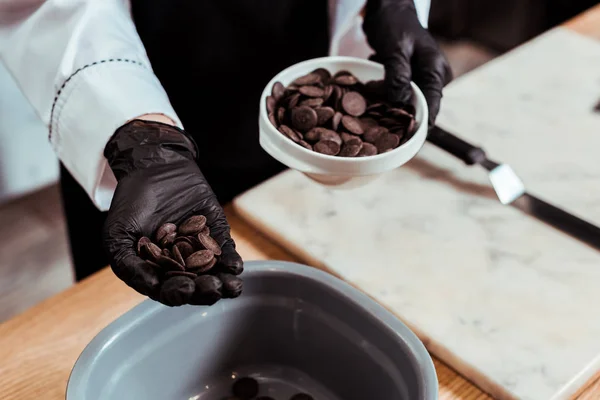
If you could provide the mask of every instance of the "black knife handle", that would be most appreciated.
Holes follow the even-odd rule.
[[[486,160],[486,155],[483,149],[475,146],[466,142],[460,138],[436,126],[430,130],[427,140],[438,147],[446,151],[460,159],[468,165],[479,164]]]

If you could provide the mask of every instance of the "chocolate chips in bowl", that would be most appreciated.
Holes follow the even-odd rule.
[[[387,102],[383,81],[385,71],[382,65],[368,60],[353,57],[331,56],[304,61],[286,68],[273,77],[263,90],[259,105],[259,143],[264,151],[284,165],[327,187],[339,189],[354,189],[365,185],[408,162],[419,152],[426,140],[428,113],[426,100],[421,90],[411,81],[412,93],[409,104],[400,105]]]
[[[325,155],[343,157],[366,157],[385,153],[393,150],[410,139],[416,131],[415,110],[414,105],[394,106],[387,102],[383,80],[371,80],[363,83],[357,77],[347,70],[342,70],[332,74],[326,68],[317,68],[311,72],[299,77],[286,87],[279,80],[273,84],[271,94],[265,99],[269,120],[281,134],[299,146]]]

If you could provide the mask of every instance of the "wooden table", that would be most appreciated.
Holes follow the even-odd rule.
[[[63,399],[69,374],[77,358],[83,349],[99,331],[119,316],[144,299],[116,278],[109,269],[105,269],[58,295],[43,302],[22,314],[0,325],[0,400]],[[228,206],[226,210],[239,251],[245,260],[270,259],[297,261],[294,257],[275,245],[237,217]],[[482,400],[491,398],[442,363],[434,359],[440,384],[440,400]],[[564,24],[568,28],[588,36],[600,39],[600,5]],[[600,379],[580,393],[579,400],[600,399]]]

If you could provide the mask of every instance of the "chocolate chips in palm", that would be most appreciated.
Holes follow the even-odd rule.
[[[223,297],[230,298],[238,297],[242,290],[242,281],[238,276],[230,274],[230,268],[219,265],[219,259],[222,254],[221,246],[210,234],[210,229],[207,225],[206,216],[196,215],[187,219],[180,224],[166,223],[160,226],[152,236],[154,241],[147,237],[139,238],[137,245],[137,253],[143,259],[155,270],[161,282],[161,301],[167,304],[175,306],[186,304],[191,301],[195,304],[212,304]],[[273,98],[282,98],[284,91],[283,86],[276,88]],[[233,271],[239,274],[242,271]]]
[[[287,88],[279,81],[273,85],[271,96],[267,96],[267,109],[271,123],[287,138],[302,147],[325,155],[343,157],[366,157],[384,153],[393,150],[410,139],[416,131],[415,110],[411,104],[404,105],[390,104],[387,100],[383,81],[371,81],[363,83],[349,71],[340,71],[333,75],[324,68],[318,68],[312,72],[295,80]]]

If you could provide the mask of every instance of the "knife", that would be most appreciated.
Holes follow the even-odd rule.
[[[482,148],[473,145],[435,125],[429,132],[428,141],[443,150],[453,155],[468,165],[480,165],[488,171],[488,176],[498,198],[502,204],[510,205],[595,248],[600,250],[600,228],[586,221],[536,197],[527,192],[523,183],[510,166],[490,160]]]

